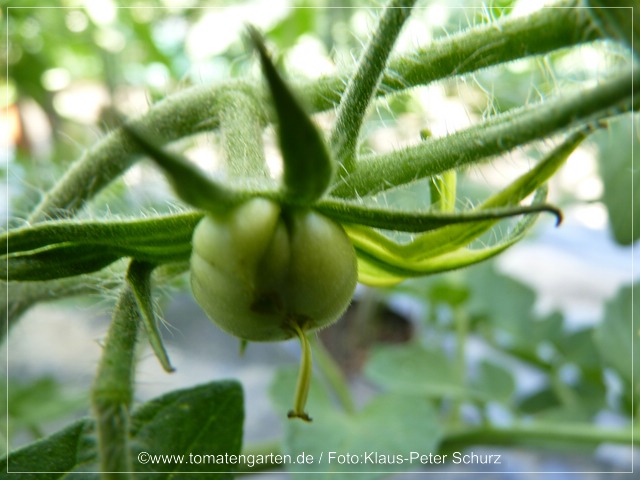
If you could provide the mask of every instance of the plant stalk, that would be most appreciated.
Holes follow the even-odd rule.
[[[126,282],[121,292],[120,297],[115,309],[98,369],[97,375],[92,390],[92,403],[96,420],[96,427],[98,438],[98,447],[102,480],[129,480],[133,469],[129,447],[129,412],[132,400],[135,365],[135,352],[140,316],[134,294]]]

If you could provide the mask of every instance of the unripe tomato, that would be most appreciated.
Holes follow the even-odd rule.
[[[357,268],[354,248],[341,226],[313,210],[298,208],[283,208],[276,203],[265,199],[255,198],[222,215],[207,215],[196,228],[193,239],[193,252],[191,258],[191,283],[194,296],[211,320],[227,332],[240,338],[252,341],[272,341],[288,339],[296,335],[295,324],[305,331],[327,326],[337,320],[350,303],[357,281]]]

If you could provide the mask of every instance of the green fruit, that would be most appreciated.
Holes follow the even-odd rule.
[[[325,327],[337,320],[350,303],[357,281],[357,268],[354,248],[341,226],[313,210],[298,208],[282,208],[278,203],[256,197],[222,215],[207,215],[196,228],[193,239],[193,251],[191,259],[191,283],[194,297],[213,322],[230,334],[249,341],[277,341],[299,336],[298,332]]]

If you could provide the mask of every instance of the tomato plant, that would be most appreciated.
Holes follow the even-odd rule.
[[[366,455],[374,451],[383,471],[403,463],[409,441],[420,442],[421,432],[431,432],[421,450],[446,455],[482,441],[498,443],[509,435],[593,444],[606,441],[628,443],[632,438],[627,430],[547,429],[523,425],[507,432],[492,427],[476,436],[465,431],[458,406],[446,437],[430,397],[452,395],[485,405],[502,389],[510,391],[510,376],[491,364],[482,364],[484,384],[461,385],[452,370],[430,370],[429,364],[447,365],[446,355],[416,346],[380,351],[370,358],[366,373],[372,382],[398,395],[381,394],[363,409],[356,409],[342,375],[315,337],[317,331],[335,323],[350,305],[357,282],[371,287],[401,288],[405,281],[456,270],[494,258],[524,238],[542,213],[562,220],[562,211],[547,201],[549,181],[583,142],[638,109],[633,93],[640,77],[634,68],[632,50],[638,39],[626,10],[604,8],[596,0],[584,6],[568,0],[522,17],[501,14],[489,23],[445,36],[410,51],[393,54],[403,28],[417,7],[414,0],[392,0],[380,16],[355,66],[305,83],[286,79],[265,38],[252,26],[236,33],[244,39],[244,51],[258,57],[261,75],[189,87],[154,104],[144,113],[126,118],[118,112],[111,112],[119,124],[85,152],[46,193],[22,225],[12,225],[2,236],[7,245],[3,268],[11,294],[7,296],[8,323],[6,334],[22,313],[36,303],[84,293],[98,285],[119,293],[91,392],[92,416],[74,423],[57,434],[8,454],[4,461],[8,472],[55,472],[51,478],[65,478],[66,472],[93,472],[103,478],[171,476],[148,456],[176,452],[201,457],[212,453],[228,455],[214,466],[195,461],[174,466],[180,472],[221,472],[236,470],[238,463],[250,470],[256,465],[236,459],[242,446],[242,390],[235,381],[178,390],[137,407],[134,403],[136,348],[143,333],[165,371],[174,371],[158,325],[153,292],[159,286],[189,271],[192,296],[216,326],[243,342],[269,342],[297,338],[301,345],[301,364],[294,388],[286,375],[276,377],[276,405],[280,395],[295,396],[286,421],[287,452],[311,451],[314,458],[338,446],[342,431],[351,452],[334,452],[333,473],[347,464],[356,472]],[[367,152],[365,133],[372,106],[436,82],[482,73],[516,60],[549,57],[584,46],[613,49],[611,68],[594,83],[585,79],[580,86],[491,115],[482,122],[446,135],[432,135],[425,126],[414,131],[411,145],[386,152]],[[184,205],[177,213],[131,216],[127,218],[82,218],[82,212],[143,156],[153,160]],[[530,168],[469,207],[460,208],[463,193],[458,181],[464,170],[543,139],[555,139]],[[209,175],[168,144],[202,132],[214,132],[228,164],[227,177]],[[482,290],[482,281],[468,289],[443,286],[428,290],[435,304],[443,298],[455,319],[460,346],[470,327],[461,307],[472,292]],[[406,442],[357,436],[357,426],[381,433],[384,416],[406,408],[416,419],[398,414],[397,423],[406,427]],[[381,206],[380,198],[418,187],[429,192],[429,207]],[[273,129],[282,163],[282,177],[270,173],[265,153],[264,132]],[[345,412],[336,410],[313,376],[312,349]],[[334,112],[329,128],[321,128],[314,114]],[[599,345],[610,345],[613,340],[600,329],[596,336]],[[522,344],[508,353],[531,360]],[[337,445],[313,443],[319,432]],[[435,395],[429,378],[447,388]],[[633,375],[622,377],[633,393]],[[486,385],[507,377],[494,391]],[[635,408],[633,394],[623,400]],[[426,453],[427,463],[439,463]]]

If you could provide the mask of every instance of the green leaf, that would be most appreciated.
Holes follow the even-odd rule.
[[[77,477],[66,475],[75,469],[82,470],[79,458],[81,458],[80,452],[84,449],[91,449],[86,437],[94,429],[92,420],[85,419],[74,423],[62,430],[46,438],[15,451],[11,453],[0,461],[0,472],[7,472],[7,479],[17,475],[22,479],[29,480],[54,480]],[[97,475],[86,474],[85,478],[97,478]],[[9,475],[12,471],[14,475]]]
[[[509,371],[488,362],[481,362],[476,376],[472,378],[467,385],[456,369],[455,362],[440,350],[429,349],[417,344],[400,346],[386,346],[375,349],[365,367],[365,375],[372,382],[392,392],[438,398],[447,397],[484,402],[492,400],[499,401],[508,401],[515,387],[513,377]]]
[[[85,409],[88,404],[88,399],[86,393],[76,392],[67,392],[60,383],[50,376],[45,376],[27,382],[8,379],[8,390],[1,389],[0,410],[7,412],[12,430],[23,428],[40,428],[44,423],[63,418],[80,409]],[[44,397],[47,401],[43,402]]]
[[[142,463],[134,461],[135,478],[143,480],[165,480],[182,478],[181,473],[220,472],[208,474],[207,479],[231,478],[230,474],[221,473],[235,470],[235,466],[227,464],[189,463],[189,455],[239,454],[242,442],[243,404],[242,390],[238,382],[222,381],[171,392],[147,403],[135,410],[131,419],[131,441],[134,459],[143,451],[153,455],[185,455],[183,463]],[[76,478],[97,479],[97,466],[93,419],[84,419],[51,436],[15,451],[0,461],[0,471],[23,472],[50,472],[45,474],[21,473],[19,479],[71,480]]]
[[[532,339],[532,329],[535,322],[532,313],[536,297],[534,292],[527,286],[511,278],[496,272],[494,265],[483,265],[475,267],[468,272],[470,285],[471,296],[468,306],[471,315],[485,319],[489,328],[488,334],[492,336],[505,347],[517,347],[529,345],[528,350],[533,352],[537,346],[538,338]]]
[[[599,171],[604,185],[604,193],[602,199],[608,211],[613,236],[618,243],[628,246],[640,238],[640,206],[640,170],[637,158],[635,162],[635,169],[633,154],[637,155],[640,150],[640,142],[637,131],[634,130],[633,119],[630,114],[620,119],[610,121],[608,130],[600,132],[594,135],[598,148]],[[636,117],[636,125],[640,117]],[[635,231],[631,228],[636,225]]]
[[[428,350],[417,344],[409,345],[380,347],[373,351],[365,367],[365,376],[375,384],[381,386],[390,391],[407,393],[439,398],[444,396],[465,397],[466,390],[459,380],[453,361],[440,350]]]
[[[317,382],[312,382],[308,409],[314,420],[312,424],[299,421],[287,421],[285,428],[284,450],[294,460],[301,454],[314,456],[313,464],[288,466],[294,479],[308,478],[310,472],[318,479],[335,478],[336,472],[360,472],[358,478],[370,479],[383,477],[389,473],[420,469],[421,464],[410,464],[408,460],[410,452],[436,452],[441,436],[437,413],[428,400],[421,396],[401,394],[384,394],[376,397],[357,413],[350,415],[340,410],[333,404]],[[271,389],[272,396],[276,405],[284,418],[290,405],[290,394],[295,384],[295,371],[282,370],[277,374]],[[369,452],[379,453],[395,463],[365,463]],[[353,454],[352,460],[357,458],[358,463],[338,463],[336,455]],[[398,464],[398,456],[404,456],[404,463]],[[334,456],[330,464],[328,459],[332,451]]]
[[[313,203],[325,193],[333,177],[334,171],[334,162],[327,150],[322,136],[303,107],[277,71],[270,58],[260,34],[254,27],[248,27],[249,39],[259,55],[264,75],[267,81],[278,119],[278,138],[283,159],[285,194],[286,200],[294,204],[308,205]]]
[[[148,478],[157,479],[182,478],[178,473],[228,472],[236,469],[236,465],[203,463],[187,463],[189,454],[196,455],[236,455],[240,452],[242,441],[242,428],[244,416],[242,388],[236,381],[221,381],[169,393],[145,404],[136,410],[131,420],[131,432],[133,437],[134,459],[143,451],[155,455],[185,455],[184,464],[154,464],[150,462],[143,465],[134,460],[134,468],[142,472],[166,472],[166,475],[148,475]],[[208,478],[231,478],[231,474],[209,474]]]
[[[604,320],[595,327],[594,338],[600,357],[607,366],[612,368],[618,373],[628,389],[636,387],[636,395],[640,384],[640,356],[639,339],[640,323],[638,309],[632,306],[640,304],[640,284],[636,284],[632,287],[628,286],[622,288],[616,297],[606,304]]]
[[[506,403],[510,401],[515,389],[515,383],[513,375],[509,370],[492,363],[485,361],[480,361],[477,373],[473,378],[471,382],[471,388],[481,396],[488,400],[493,400]]]

